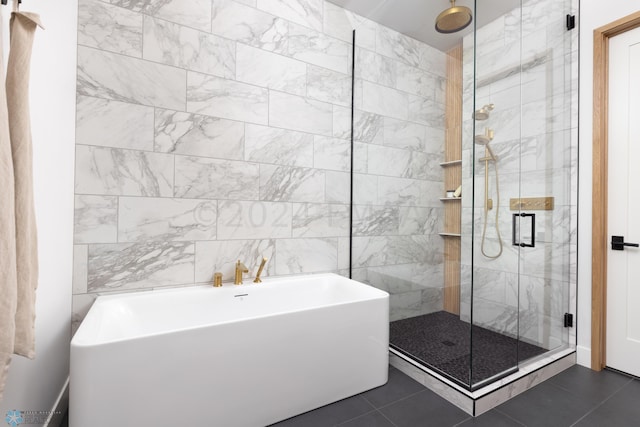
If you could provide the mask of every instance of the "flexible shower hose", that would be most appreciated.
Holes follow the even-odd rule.
[[[492,163],[494,164],[496,183],[496,205],[495,224],[499,245],[499,252],[495,255],[488,255],[485,251],[485,238],[488,220],[488,186],[485,187],[484,214],[484,223],[481,241],[481,251],[484,256],[490,259],[496,259],[503,253],[503,244],[500,233],[499,226],[499,215],[500,197],[498,173],[497,159]],[[489,162],[486,162],[485,174],[489,174]]]

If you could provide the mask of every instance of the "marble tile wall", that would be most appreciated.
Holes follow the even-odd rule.
[[[222,271],[225,282],[233,279],[233,263],[240,258],[254,275],[262,255],[268,257],[267,276],[323,272],[349,272],[349,202],[352,30],[356,23],[369,30],[374,40],[379,27],[323,0],[225,0],[161,1],[79,0],[76,175],[75,187],[74,323],[80,321],[97,295],[165,287],[209,283],[215,271]],[[426,160],[417,155],[404,157],[394,174],[419,179],[416,163]],[[420,218],[407,218],[405,228],[420,228]],[[394,217],[397,236],[400,221],[397,209]]]
[[[393,303],[401,309],[439,306],[441,298],[441,242],[433,235],[438,231],[440,172],[436,166],[442,151],[444,59],[442,53],[323,0],[228,0],[160,1],[80,0],[78,44],[75,246],[74,257],[74,324],[81,320],[97,295],[210,282],[214,272],[221,271],[226,282],[232,279],[234,262],[241,258],[254,274],[261,256],[268,256],[267,276],[335,271],[345,275],[349,268],[349,239],[352,30],[358,28],[356,113],[356,180],[368,189],[355,195],[360,202],[355,230],[364,252],[358,254],[359,274],[367,273],[377,285],[386,274],[401,278]],[[371,273],[362,265],[373,247],[398,253],[371,263]],[[429,286],[415,286],[429,276]]]
[[[444,135],[444,101],[446,54],[425,44],[386,28],[371,24],[357,26],[355,59],[354,164],[353,269],[354,278],[390,292],[390,317],[391,321],[442,310],[443,306],[443,242],[438,233],[442,231],[443,172],[439,164],[443,159]]]
[[[498,228],[504,244],[501,256],[494,260],[482,255],[481,246],[484,223],[483,205],[485,164],[477,160],[485,155],[483,147],[473,144],[473,37],[464,38],[463,141],[463,195],[474,195],[463,198],[462,233],[462,280],[461,317],[468,321],[473,306],[473,323],[514,336],[519,335],[523,340],[550,349],[573,342],[575,335],[561,325],[564,312],[575,313],[577,194],[576,188],[577,148],[577,74],[571,63],[576,60],[577,30],[567,33],[564,23],[566,13],[577,13],[576,1],[524,0],[521,7],[478,30],[476,38],[477,76],[475,105],[496,104],[488,120],[475,122],[475,134],[483,134],[486,126],[494,130],[495,137],[491,145],[498,159],[496,165],[489,163],[489,193],[495,205],[499,205]],[[512,246],[512,212],[509,207],[509,198],[554,196],[555,208],[551,211],[536,211],[536,248],[520,248]],[[499,250],[494,208],[489,213],[484,251],[489,255],[496,255]],[[528,240],[530,232],[524,227],[516,231],[519,239]],[[500,199],[496,195],[495,170],[498,166]],[[472,164],[475,155],[475,188]]]

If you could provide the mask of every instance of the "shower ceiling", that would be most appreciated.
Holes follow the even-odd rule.
[[[452,34],[440,34],[435,29],[435,18],[444,10],[451,6],[449,0],[329,0],[331,2],[372,20],[416,39],[424,42],[443,51],[450,49],[458,43],[464,35],[472,32],[474,27],[473,23],[463,30]],[[480,13],[473,17],[479,27],[487,24],[499,16],[519,6],[520,1],[512,0],[483,0],[480,4]],[[467,6],[474,12],[474,0],[456,0],[456,6]]]

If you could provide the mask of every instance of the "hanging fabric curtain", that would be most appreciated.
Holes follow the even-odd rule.
[[[2,227],[13,218],[14,224],[13,239],[3,232],[1,248],[7,252],[2,254],[1,268],[13,268],[6,263],[14,263],[13,271],[3,271],[3,275],[11,281],[1,284],[2,299],[7,308],[7,314],[3,313],[1,318],[0,347],[0,399],[3,390],[11,354],[18,354],[33,359],[35,355],[35,297],[38,279],[37,240],[33,192],[32,147],[29,105],[29,83],[31,54],[35,32],[38,26],[42,27],[38,14],[18,11],[18,0],[14,0],[10,26],[10,48],[6,76],[6,85],[0,96],[0,124],[3,130],[0,134],[0,163],[12,163],[13,179],[7,177],[3,167],[1,184],[13,182],[13,212],[3,204],[0,208],[0,219]],[[10,161],[5,157],[9,154],[6,147],[6,130],[8,126],[10,148]],[[10,225],[6,225],[7,231],[11,232]]]

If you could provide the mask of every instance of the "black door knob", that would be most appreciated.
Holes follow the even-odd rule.
[[[625,245],[626,246],[631,247],[639,247],[640,245],[637,243],[632,243],[624,242],[624,236],[612,236],[611,245],[612,250],[624,250]]]

